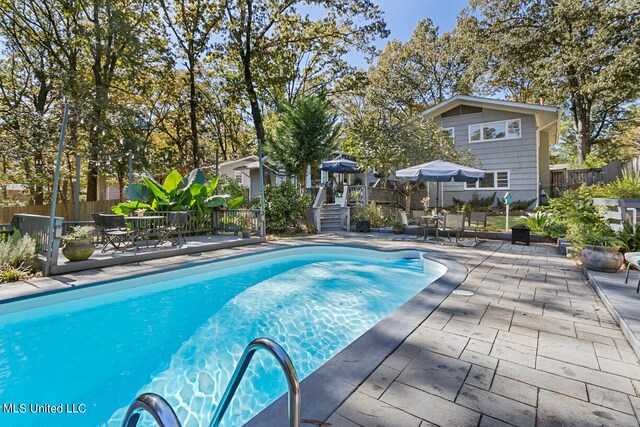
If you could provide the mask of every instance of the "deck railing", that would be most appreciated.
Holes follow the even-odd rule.
[[[259,209],[238,209],[234,210],[213,210],[211,213],[211,221],[214,232],[230,232],[237,233],[248,225],[252,232],[253,233],[260,233],[261,228],[260,211]]]
[[[49,241],[49,231],[50,217],[41,215],[23,214],[15,214],[11,223],[12,227],[20,231],[22,235],[28,234],[35,240],[38,253],[46,258],[43,270],[46,276],[49,271],[49,266],[57,264],[58,254],[60,246],[60,240],[62,233],[62,226],[63,218],[59,217],[54,217],[54,233],[52,242]]]

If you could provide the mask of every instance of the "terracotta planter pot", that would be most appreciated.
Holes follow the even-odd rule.
[[[613,273],[617,272],[620,268],[623,262],[623,255],[619,253],[617,248],[586,245],[582,251],[581,260],[584,266],[591,270]]]
[[[95,247],[90,239],[75,239],[77,240],[68,241],[62,249],[63,255],[70,261],[80,261],[88,259],[95,251]]]
[[[395,234],[403,234],[404,230],[404,227],[398,227],[394,226],[393,228],[392,226],[392,232]]]
[[[245,238],[250,238],[251,236],[251,229],[243,229],[241,230],[242,234],[242,237]]]

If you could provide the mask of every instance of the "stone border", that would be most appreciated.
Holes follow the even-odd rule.
[[[351,247],[373,249],[384,252],[393,252],[401,250],[414,250],[426,253],[426,258],[444,265],[448,269],[446,273],[421,291],[400,307],[378,323],[324,364],[301,382],[302,419],[324,421],[333,413],[422,322],[466,279],[468,272],[467,267],[451,258],[442,256],[431,250],[422,248],[404,247],[392,250],[377,248],[373,245],[344,245]],[[288,419],[287,398],[286,393],[244,425],[254,427],[268,427],[289,425]]]
[[[582,270],[592,288],[593,288],[609,311],[614,319],[618,324],[624,335],[638,357],[640,359],[640,341],[623,317],[618,311],[613,303],[608,299],[606,295],[598,285],[596,278],[592,274],[590,270],[583,266]]]
[[[161,251],[153,252],[135,253],[133,256],[114,258],[92,259],[55,265],[51,267],[51,273],[49,276],[59,275],[94,269],[147,261],[157,259],[168,258],[176,256],[198,253],[262,243],[266,242],[266,237],[251,237],[246,239],[227,241],[215,242],[192,247],[182,247],[166,249]]]

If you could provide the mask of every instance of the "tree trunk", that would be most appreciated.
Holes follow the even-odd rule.
[[[190,122],[192,146],[193,166],[195,168],[199,168],[199,142],[197,124],[197,110],[196,87],[195,59],[193,55],[193,41],[189,40],[189,47],[190,51],[188,59],[189,65],[188,69],[189,73],[190,99],[189,106],[190,104]]]
[[[588,112],[584,105],[578,102],[574,107],[574,121],[576,142],[579,164],[581,167],[587,156],[591,151],[590,119]]]
[[[257,139],[259,144],[265,144],[265,131],[261,112],[252,78],[250,51],[244,54],[241,54],[241,58],[243,66],[243,71],[245,87],[249,98],[252,116],[254,124]]]

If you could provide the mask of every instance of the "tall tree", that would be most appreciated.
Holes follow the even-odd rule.
[[[221,20],[224,9],[211,1],[203,0],[161,0],[165,21],[174,37],[181,56],[185,59],[185,66],[187,71],[189,84],[189,114],[191,134],[192,162],[194,168],[198,168],[200,164],[198,121],[198,104],[200,96],[197,92],[197,79],[199,75],[200,59],[207,51],[212,33]]]
[[[225,41],[218,46],[222,53],[237,61],[245,92],[249,105],[257,139],[264,144],[266,135],[262,107],[264,95],[260,93],[257,82],[261,75],[271,76],[282,64],[277,61],[278,55],[289,50],[295,50],[302,45],[312,45],[314,41],[322,41],[338,46],[347,46],[365,51],[372,52],[371,42],[376,35],[386,36],[387,32],[379,8],[369,0],[346,0],[339,2],[328,0],[315,0],[303,2],[302,0],[229,0],[225,3],[225,16],[221,25]],[[317,7],[326,12],[322,18],[313,21],[308,14],[304,16],[297,11],[298,6]]]
[[[463,44],[455,31],[447,33],[439,34],[439,29],[429,18],[419,21],[410,39],[404,44],[396,40],[389,42],[379,57],[376,65],[369,70],[369,79],[368,98],[370,102],[389,109],[393,114],[411,115],[423,110],[456,94],[470,94],[473,80],[468,62],[469,47]]]
[[[566,103],[569,116],[573,125],[579,164],[584,161],[594,145],[598,143],[615,117],[626,104],[637,99],[640,85],[640,11],[636,0],[472,0],[470,12],[464,14],[460,26],[464,30],[467,41],[475,44],[490,84],[497,90],[518,88],[520,101],[537,101],[540,95],[555,103]]]
[[[283,167],[285,173],[289,176],[296,176],[299,185],[304,188],[304,178],[309,166],[315,166],[324,158],[328,157],[332,151],[336,148],[338,135],[340,130],[337,113],[331,109],[324,96],[315,95],[299,100],[296,104],[284,106],[281,116],[281,120],[274,133],[273,138],[269,140],[268,151],[272,159]]]

